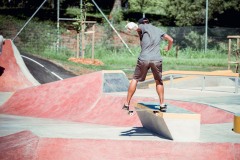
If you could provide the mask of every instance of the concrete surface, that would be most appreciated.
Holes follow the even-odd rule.
[[[29,72],[22,59],[18,51],[10,40],[5,40],[5,44],[3,45],[3,49],[2,53],[0,57],[0,66],[4,68],[4,71],[0,79],[0,92],[12,92],[21,89],[27,88],[33,86],[39,85],[39,84]]]
[[[21,56],[26,66],[30,72],[39,83],[43,84],[52,82],[68,78],[75,77],[76,75],[64,69],[62,66],[58,65],[55,64],[51,62],[35,56],[29,54],[23,53],[21,53]]]
[[[127,93],[125,92],[104,93],[102,88],[104,79],[103,71],[40,85],[34,85],[26,78],[19,79],[15,84],[12,79],[17,77],[10,76],[4,81],[5,85],[0,85],[0,159],[18,160],[39,159],[57,160],[102,159],[174,159],[183,160],[190,159],[203,160],[207,159],[230,160],[236,160],[240,159],[240,135],[232,131],[234,114],[240,112],[240,95],[227,91],[233,89],[228,85],[212,87],[213,90],[202,91],[197,88],[187,87],[188,81],[185,84],[187,89],[171,88],[165,87],[165,93],[166,103],[167,103],[201,114],[201,121],[200,136],[199,140],[189,142],[173,141],[160,136],[142,127],[141,123],[136,114],[132,116],[128,116],[126,111],[121,109]],[[154,88],[148,89],[138,89],[133,97],[132,106],[139,102],[158,102],[158,97]],[[8,64],[4,68],[12,72],[22,74],[17,64],[13,56],[13,49],[3,46],[3,53],[8,54],[10,61],[3,63]],[[5,71],[0,77],[2,83],[6,72]],[[0,55],[0,62],[4,61]],[[224,88],[224,91],[218,90]]]

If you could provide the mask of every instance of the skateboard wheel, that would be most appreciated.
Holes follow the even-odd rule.
[[[159,112],[157,111],[153,111],[154,115],[158,116],[159,114]]]

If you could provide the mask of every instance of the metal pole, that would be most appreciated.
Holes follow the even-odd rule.
[[[84,37],[83,34],[85,33],[79,32],[78,35],[80,39],[79,42],[77,42],[79,46],[78,49],[79,51],[80,49],[80,53],[76,53],[79,55],[77,56],[78,58],[80,54],[82,57],[83,55],[83,46],[82,48],[83,43],[82,42]],[[81,18],[80,16],[81,26],[81,31],[84,26],[83,25],[83,9],[82,11],[83,7],[83,3],[82,0],[80,0],[80,14]]]
[[[204,74],[202,77],[203,78],[202,83],[202,91],[206,90],[205,89],[205,80],[206,78]]]
[[[126,47],[132,55],[134,55],[128,46],[117,31],[116,30],[109,20],[107,18],[103,12],[101,10],[94,0],[92,0],[92,1],[97,8],[106,20],[115,32]]]
[[[205,54],[207,52],[207,48],[208,34],[208,0],[206,0],[206,11],[205,24]]]
[[[95,24],[93,24],[93,28],[92,39],[92,60],[94,60],[94,51],[95,37]]]
[[[59,50],[59,36],[60,38],[59,34],[60,35],[59,31],[59,27],[60,15],[60,2],[59,1],[61,0],[57,0],[57,44],[56,49],[57,47],[57,54]]]
[[[173,88],[173,75],[171,73],[170,78],[170,88]]]
[[[47,0],[44,0],[44,1],[34,13],[24,25],[14,38],[12,40],[13,42],[16,38],[22,31],[31,20],[40,9],[44,4]]]
[[[235,78],[235,92],[237,95],[238,91],[238,79],[240,78],[236,77]]]

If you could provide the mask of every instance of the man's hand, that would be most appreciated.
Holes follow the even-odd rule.
[[[173,42],[173,38],[166,34],[163,36],[163,39],[168,41],[168,45],[164,48],[165,51],[169,51],[171,49]]]
[[[168,46],[165,46],[164,48],[164,52],[165,50],[166,52],[170,50]]]

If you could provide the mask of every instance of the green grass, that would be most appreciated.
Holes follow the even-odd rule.
[[[136,64],[140,49],[140,46],[131,47],[131,49],[134,54],[133,56],[125,47],[117,48],[112,48],[105,44],[100,45],[95,45],[95,58],[101,61],[105,64],[101,66],[79,64],[72,62],[68,61],[69,56],[62,54],[58,54],[51,52],[43,52],[40,54],[38,56],[51,60],[60,64],[75,72],[81,70],[86,70],[90,72],[94,71],[105,70],[122,70],[126,72],[126,74],[132,74]],[[163,71],[172,70],[191,70],[204,71],[223,70],[227,70],[227,54],[220,53],[214,50],[209,50],[206,54],[202,51],[191,51],[190,49],[184,50],[180,50],[176,59],[175,47],[168,53],[162,51],[163,55]],[[85,54],[85,58],[91,58],[91,54]]]
[[[175,47],[167,54],[163,52],[163,71],[172,70],[193,70],[204,71],[223,70],[227,70],[227,54],[219,53],[218,51],[210,50],[206,53],[202,51],[192,51],[188,49],[186,50],[180,50],[177,59],[175,54]],[[140,48],[135,46],[130,49],[134,52],[134,55],[131,55],[128,50],[124,47],[120,49],[111,49],[103,45],[97,45],[95,51],[95,58],[100,60],[105,64],[102,66],[83,65],[83,67],[87,68],[91,70],[124,70],[128,74],[132,74],[139,54]]]

